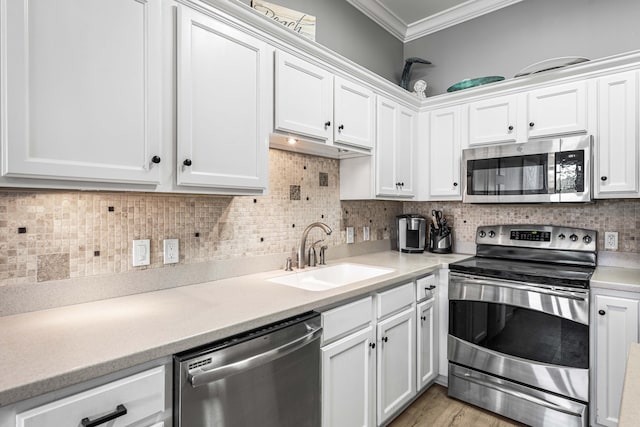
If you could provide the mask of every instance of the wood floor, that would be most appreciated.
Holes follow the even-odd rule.
[[[494,427],[524,426],[516,422],[457,400],[448,397],[446,388],[436,384],[431,387],[389,425],[389,427],[453,426]]]

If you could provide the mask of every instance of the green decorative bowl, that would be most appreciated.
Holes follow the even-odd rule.
[[[463,80],[451,86],[447,90],[447,92],[452,92],[460,90],[478,86],[490,83],[501,81],[505,79],[505,77],[499,76],[489,76],[487,77],[483,77]]]

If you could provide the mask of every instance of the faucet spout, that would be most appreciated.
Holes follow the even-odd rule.
[[[331,235],[332,230],[327,224],[320,222],[314,222],[305,228],[305,230],[303,231],[299,247],[297,252],[298,256],[298,268],[303,269],[306,263],[305,254],[305,249],[307,237],[310,231],[314,228],[319,228],[323,230],[327,235]]]

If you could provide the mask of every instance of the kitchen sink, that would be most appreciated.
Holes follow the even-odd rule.
[[[268,279],[268,281],[279,284],[311,291],[323,291],[347,285],[393,272],[394,269],[375,267],[364,265],[349,263],[343,263],[330,266],[320,267]]]

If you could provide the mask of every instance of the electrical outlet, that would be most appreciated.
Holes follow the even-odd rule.
[[[351,244],[354,243],[355,237],[355,232],[354,227],[346,227],[346,242],[347,244]]]
[[[605,232],[605,242],[604,244],[605,250],[617,251],[618,249],[618,232]]]
[[[179,262],[179,239],[164,239],[163,244],[164,264],[170,264]]]
[[[370,230],[369,226],[364,226],[363,229],[363,241],[369,241],[370,239]]]
[[[132,258],[133,256],[132,264],[134,267],[139,266],[150,265],[150,239],[145,239],[143,240],[133,240],[133,249]]]

